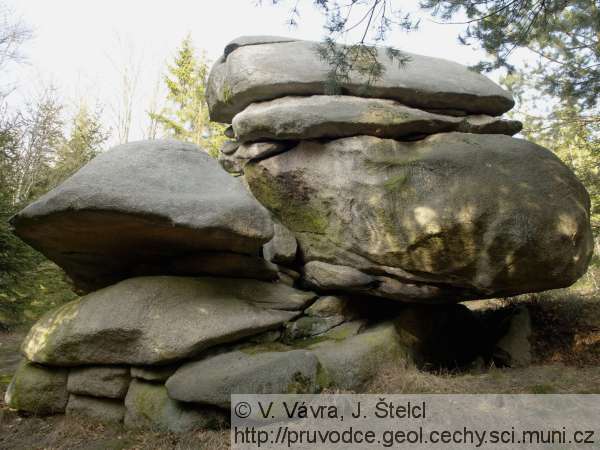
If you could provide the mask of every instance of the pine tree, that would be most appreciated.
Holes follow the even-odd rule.
[[[72,120],[71,132],[69,136],[58,149],[57,154],[56,164],[52,172],[52,178],[50,187],[54,187],[67,178],[92,159],[100,152],[102,145],[106,142],[108,135],[104,130],[102,125],[99,111],[91,111],[85,103],[81,103],[77,111]]]
[[[197,57],[190,36],[187,36],[183,41],[172,64],[168,64],[168,74],[164,79],[167,90],[167,105],[159,114],[151,114],[151,119],[156,120],[167,135],[178,139],[195,143],[215,157],[219,148],[225,139],[223,135],[225,126],[210,122],[206,102],[206,87],[209,68],[204,56]]]

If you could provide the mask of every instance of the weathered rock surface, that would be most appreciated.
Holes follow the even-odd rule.
[[[551,152],[534,144],[505,136],[456,133],[440,133],[416,142],[402,142],[365,136],[340,139],[328,142],[304,141],[289,151],[246,166],[246,179],[255,196],[295,235],[305,262],[320,261],[335,266],[335,288],[370,286],[372,294],[399,300],[434,302],[457,302],[472,298],[512,295],[569,286],[585,272],[592,253],[592,238],[589,220],[589,197],[585,189],[568,168]]]
[[[116,400],[112,399],[91,397],[71,394],[67,404],[65,414],[70,415],[80,416],[106,423],[122,423],[125,413],[125,407],[122,400]]]
[[[235,153],[235,157],[238,159],[248,161],[259,159],[263,159],[268,157],[273,156],[286,150],[289,146],[284,143],[278,142],[257,142],[251,143],[241,144]]]
[[[40,415],[63,413],[68,400],[67,383],[68,370],[57,368],[50,368],[29,362],[24,360],[19,366],[8,387],[5,396],[5,402],[11,408]]]
[[[309,261],[304,267],[304,282],[308,287],[325,292],[349,292],[401,300],[406,299],[425,301],[445,297],[442,289],[436,286],[411,281],[410,276],[406,282],[388,276],[370,275],[352,267],[329,264],[321,261]]]
[[[482,133],[514,135],[522,129],[522,123],[512,120],[504,120],[488,116],[473,116],[459,117],[437,114],[405,106],[394,100],[341,96],[314,95],[306,97],[285,97],[265,102],[253,103],[233,118],[232,125],[238,139],[243,142],[262,140],[292,140],[326,138],[332,139],[360,135],[368,135],[383,138],[401,139],[443,132],[458,131],[470,133]]]
[[[321,335],[345,322],[351,321],[359,316],[357,307],[347,297],[327,296],[318,299],[308,308],[304,311],[305,315],[293,321],[287,322],[284,326],[284,333],[283,340],[289,342],[298,339],[303,339]]]
[[[271,36],[251,35],[249,36],[243,36],[236,38],[228,43],[224,50],[223,57],[227,57],[233,51],[240,47],[251,45],[271,44],[275,43],[292,42],[297,40],[293,38],[282,37],[278,36]]]
[[[237,141],[233,140],[228,140],[230,141],[225,141],[220,149],[220,153],[222,153],[226,155],[230,155],[234,154],[237,150],[241,144]],[[233,128],[229,126],[228,130],[229,129],[233,130]]]
[[[218,161],[221,167],[227,172],[235,177],[242,175],[244,171],[244,167],[248,160],[243,160],[236,157],[235,153],[231,154],[227,154],[220,152],[218,156]]]
[[[145,264],[140,266],[139,275],[147,274],[166,275],[170,274],[175,275],[197,276],[206,274],[227,277],[237,277],[254,279],[272,281],[278,278],[278,267],[262,258],[255,256],[233,253],[213,252],[211,253],[195,253],[190,256],[185,256],[174,258],[171,262],[156,266]]]
[[[218,355],[195,362],[186,363],[171,377],[167,380],[166,385],[170,397],[177,400],[209,404],[229,409],[231,394],[255,393],[261,394],[312,393],[318,392],[318,361],[314,355],[304,350],[278,351],[269,351],[270,347],[257,346]]]
[[[386,364],[404,366],[409,362],[408,353],[400,344],[398,335],[393,324],[389,322],[377,326],[360,334],[345,339],[324,341],[308,347],[310,351],[316,355],[324,370],[324,374],[321,379],[326,380],[327,387],[352,390],[359,389],[377,373],[380,368]]]
[[[303,316],[296,320],[286,323],[283,335],[283,340],[286,342],[291,342],[298,339],[303,339],[320,335],[337,326],[344,322],[344,318],[341,316],[317,317],[311,317]]]
[[[143,366],[131,367],[130,373],[132,378],[137,378],[149,381],[162,382],[166,381],[177,369],[179,367],[176,365],[170,365],[166,366]]]
[[[322,337],[323,337],[335,340],[339,340],[346,339],[350,337],[358,334],[363,331],[366,326],[366,321],[361,319],[353,320],[354,321],[345,322],[335,327],[324,333]]]
[[[201,410],[192,406],[170,399],[164,385],[133,380],[131,384],[125,400],[126,412],[124,422],[126,428],[145,428],[176,432],[184,432],[196,429],[217,428],[224,420],[224,414],[211,408],[205,408]]]
[[[313,293],[299,291],[280,283],[275,284],[241,279],[166,277],[140,277],[127,280],[88,295],[47,314],[31,329],[22,346],[23,353],[34,362],[68,366],[90,364],[129,364],[134,365],[163,364],[192,356],[209,347],[232,341],[276,327],[298,315],[295,311],[303,308],[315,297]]]
[[[89,367],[80,367],[71,369],[68,378],[67,389],[70,393],[89,396],[119,399],[124,398],[127,392],[130,380],[130,370],[126,367],[116,367],[106,366],[104,367],[93,366]]]
[[[225,136],[226,137],[230,139],[234,139],[235,138],[235,134],[233,128],[230,126],[228,126],[223,133]]]
[[[346,297],[334,296],[326,296],[318,299],[309,307],[305,310],[305,314],[310,317],[323,317],[342,316],[346,321],[356,317],[355,305]]]
[[[236,175],[243,174],[245,165],[251,161],[267,158],[283,152],[293,146],[293,143],[285,142],[255,142],[252,143],[224,145],[219,152],[218,161],[222,168],[231,174]]]
[[[318,42],[295,41],[238,46],[230,44],[226,49],[236,48],[216,62],[211,71],[207,89],[207,98],[211,119],[219,122],[230,123],[235,115],[252,103],[293,95],[303,96],[325,94],[330,65],[318,55]],[[365,79],[353,72],[348,82],[342,83],[341,88],[345,94],[396,100],[406,105],[422,109],[461,111],[473,114],[500,115],[515,105],[511,95],[487,78],[453,62],[404,52],[411,60],[399,67],[398,61],[389,59],[385,48],[378,48],[378,59],[386,71],[365,90]]]
[[[282,225],[278,223],[274,223],[274,235],[273,239],[263,246],[263,254],[265,259],[277,264],[290,264],[294,262],[297,251],[297,244],[296,239],[290,231]]]
[[[33,203],[12,218],[12,223],[18,236],[62,267],[82,291],[97,289],[134,275],[140,275],[144,266],[161,267],[182,256],[209,251],[257,254],[263,244],[272,238],[272,224],[268,213],[247,191],[242,183],[221,170],[213,159],[194,145],[175,141],[156,140],[135,142],[118,146],[101,154],[56,188]]]

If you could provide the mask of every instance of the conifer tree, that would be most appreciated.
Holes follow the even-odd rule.
[[[206,101],[206,87],[209,69],[208,63],[203,55],[197,56],[190,36],[187,36],[183,41],[172,63],[168,65],[168,73],[164,79],[167,90],[166,105],[159,114],[151,114],[151,118],[157,121],[165,134],[174,138],[195,143],[215,157],[219,148],[225,139],[223,135],[224,126],[210,121]]]

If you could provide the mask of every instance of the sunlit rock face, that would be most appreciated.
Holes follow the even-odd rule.
[[[293,95],[305,96],[326,93],[331,66],[319,56],[318,42],[304,41],[282,42],[281,38],[257,37],[251,41],[244,39],[237,39],[227,46],[223,55],[212,68],[207,87],[207,97],[211,120],[230,123],[234,116],[252,103]],[[514,104],[512,96],[489,79],[459,64],[447,60],[403,52],[408,61],[401,65],[395,60],[390,59],[385,48],[378,48],[378,59],[385,69],[384,73],[366,89],[363,77],[352,77],[341,85],[344,94],[396,100],[408,106],[427,110],[462,111],[471,114],[499,115],[509,110]]]
[[[513,135],[521,130],[521,122],[483,115],[468,115],[460,117],[432,113],[403,105],[397,101],[349,96],[313,95],[305,97],[285,97],[266,102],[253,103],[233,118],[232,126],[236,136],[241,142],[267,140],[293,140],[323,138],[332,139],[360,135],[368,135],[382,138],[409,139],[441,132],[458,131],[472,133],[501,134]],[[239,150],[235,154],[242,156]]]
[[[253,193],[297,237],[303,262],[319,261],[338,266],[345,266],[371,276],[360,285],[355,274],[346,286],[351,290],[407,301],[458,301],[470,298],[509,295],[569,286],[585,272],[592,253],[592,239],[589,221],[590,200],[586,190],[568,168],[550,151],[523,140],[500,135],[484,135],[461,133],[440,133],[419,141],[407,142],[360,136],[325,142],[306,140],[284,153],[248,164],[244,174]],[[319,271],[313,271],[313,281],[318,287]],[[338,271],[322,278],[332,280],[342,272]],[[344,289],[343,281],[332,289]]]

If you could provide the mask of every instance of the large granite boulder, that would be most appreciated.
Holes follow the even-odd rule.
[[[253,193],[296,236],[303,261],[323,263],[332,276],[323,276],[313,269],[313,286],[335,291],[353,290],[398,300],[432,302],[456,302],[471,298],[505,296],[569,286],[585,272],[592,254],[592,238],[589,219],[590,200],[586,190],[569,169],[550,151],[526,141],[505,136],[458,133],[439,133],[414,143],[360,136],[329,141],[303,141],[287,152],[246,165],[245,177]]]
[[[51,365],[70,366],[92,364],[129,364],[134,365],[163,364],[193,356],[206,348],[240,339],[273,328],[295,317],[315,297],[313,293],[299,291],[280,283],[268,283],[252,280],[218,278],[140,277],[126,280],[115,285],[95,292],[65,305],[41,318],[31,329],[22,346],[23,353],[32,361]]]
[[[314,95],[306,97],[286,97],[259,103],[253,103],[233,118],[232,125],[238,139],[243,142],[262,140],[292,140],[326,138],[332,139],[360,135],[369,135],[383,138],[406,139],[441,132],[457,131],[473,133],[484,133],[513,135],[520,131],[522,123],[512,120],[504,120],[484,115],[459,117],[432,113],[406,106],[394,100],[341,96]]]
[[[247,191],[240,181],[230,176],[219,167],[218,163],[195,145],[169,140],[135,142],[118,146],[98,156],[67,180],[13,217],[11,222],[18,236],[62,267],[82,291],[91,291],[135,275],[172,274],[170,265],[179,258],[198,252],[228,252],[257,255],[262,245],[272,238],[273,227],[268,213]]]
[[[54,414],[64,412],[68,401],[67,380],[68,370],[59,368],[51,368],[32,363],[24,360],[17,369],[7,389],[5,396],[5,402],[11,408],[39,415]]]
[[[252,103],[293,95],[305,96],[325,94],[331,68],[329,64],[320,57],[318,50],[319,43],[307,41],[276,42],[268,38],[257,38],[249,46],[241,40],[226,47],[227,51],[213,66],[208,80],[207,97],[211,119],[220,122],[231,123],[234,116]],[[408,106],[429,110],[442,110],[475,114],[500,115],[515,105],[511,95],[487,78],[459,64],[441,59],[407,53],[402,54],[410,60],[400,66],[397,60],[390,59],[386,48],[378,48],[378,59],[385,69],[383,75],[366,87],[366,79],[355,73],[351,73],[350,79],[340,85],[345,94],[396,100]]]

